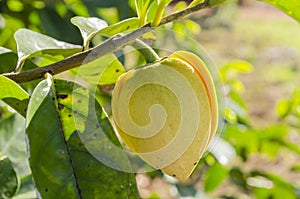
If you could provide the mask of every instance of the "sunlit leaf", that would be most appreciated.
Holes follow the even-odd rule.
[[[2,54],[6,53],[11,52],[11,50],[3,47],[0,47],[0,54]]]
[[[110,37],[116,34],[121,33],[135,29],[139,27],[139,19],[135,17],[131,18],[129,18],[121,21],[117,23],[111,25],[99,31],[99,34],[105,36]]]
[[[8,78],[4,76],[0,75],[0,99],[7,98],[12,97],[10,98],[15,98],[21,100],[29,98],[29,95],[16,83]]]
[[[246,61],[240,60],[236,60],[238,61],[233,61],[228,63],[228,64],[224,66],[227,70],[231,70],[236,71],[242,73],[248,73],[252,71],[253,69],[253,68],[252,64]]]
[[[200,25],[191,20],[184,20],[186,21],[177,22],[173,22],[172,30],[173,29],[175,31],[174,34],[177,40],[182,42],[183,41],[184,41],[187,35],[195,34],[199,34],[201,32],[201,28]]]
[[[18,186],[18,182],[17,175],[10,160],[7,158],[0,157],[0,198],[10,198],[14,195],[17,190]]]
[[[199,4],[201,4],[206,0],[193,0],[189,5],[189,7],[191,7],[195,6]]]
[[[259,148],[259,139],[257,135],[254,130],[246,129],[241,125],[226,125],[224,129],[223,134],[224,138],[235,147],[237,154],[243,158],[246,159],[250,153],[257,152]]]
[[[159,25],[166,8],[168,5],[172,0],[157,0],[157,5],[155,15],[153,21],[151,22],[151,26],[155,27]]]
[[[72,71],[76,76],[76,78],[80,78],[84,80],[92,86],[98,85],[99,84],[104,85],[111,84],[115,83],[120,75],[124,73],[124,69],[122,65],[115,55],[111,54],[102,57],[91,62],[81,66],[80,68],[74,69]]]
[[[218,163],[216,163],[213,165],[206,171],[205,176],[204,182],[205,184],[204,188],[206,192],[210,192],[217,188],[223,181],[226,177],[228,172],[226,168],[220,164]]]
[[[82,35],[84,44],[83,45],[84,49],[87,49],[92,38],[101,30],[107,27],[108,26],[106,22],[106,21],[103,20],[95,17],[91,17],[87,18],[86,17],[76,16],[71,19],[71,22],[80,29],[81,35]]]
[[[214,146],[213,144],[213,147],[211,151],[212,154],[221,165],[225,165],[229,163],[229,162],[235,158],[236,158],[236,153],[234,147],[229,143],[225,140],[221,138],[220,137]]]
[[[146,21],[150,22],[151,21],[155,18],[157,8],[158,4],[156,3],[159,1],[153,1],[149,7],[147,13],[147,17]]]
[[[22,115],[24,116],[25,114],[28,101],[29,97],[28,93],[21,88],[18,84],[8,78],[4,76],[0,75],[0,99],[7,103],[9,105]]]
[[[81,46],[75,45],[60,41],[57,40],[48,36],[35,32],[28,29],[19,29],[15,34],[14,36],[17,44],[18,58],[18,62],[16,67],[16,71],[20,71],[22,66],[27,58],[35,56],[42,56],[43,54],[60,55],[64,56],[65,57],[69,56],[81,50]]]
[[[148,8],[154,0],[135,0],[136,9],[138,16],[138,17],[140,21],[140,25],[144,25],[146,21],[147,12]]]
[[[278,8],[293,18],[299,22],[300,22],[300,11],[299,13],[300,5],[300,1],[296,0],[260,0],[266,2]]]
[[[34,180],[37,188],[40,194],[44,199],[51,198],[113,198],[116,194],[122,198],[138,198],[137,191],[133,174],[120,172],[103,164],[92,155],[87,149],[80,135],[92,133],[93,139],[88,140],[95,143],[93,146],[105,149],[103,143],[95,137],[97,130],[104,131],[106,135],[114,139],[117,145],[118,140],[113,133],[112,127],[106,118],[101,118],[102,114],[102,109],[89,94],[88,91],[78,86],[75,88],[73,83],[62,81],[57,81],[53,82],[50,77],[41,82],[34,91],[31,98],[27,114],[26,133],[27,133],[30,156],[29,160]],[[92,121],[87,117],[94,112],[97,116],[98,124],[91,125]],[[103,158],[108,159],[111,157],[104,157]],[[47,125],[44,124],[47,120]]]

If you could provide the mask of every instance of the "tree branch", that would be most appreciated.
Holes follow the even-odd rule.
[[[7,77],[18,83],[27,82],[43,78],[45,73],[50,73],[51,75],[55,75],[68,70],[75,68],[99,58],[107,54],[112,53],[135,41],[136,39],[140,37],[145,33],[150,32],[152,29],[148,23],[146,25],[128,34],[122,36],[118,35],[114,36],[95,47],[89,50],[75,54],[67,58],[55,63],[43,67],[21,72],[17,73],[9,73],[1,74]],[[203,3],[187,9],[173,13],[163,18],[162,19],[159,25],[160,26],[168,23],[182,18],[192,13],[210,6],[208,4],[209,0],[205,0]]]

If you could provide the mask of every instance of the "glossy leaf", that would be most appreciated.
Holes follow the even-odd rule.
[[[18,176],[22,177],[29,174],[30,172],[29,165],[27,159],[27,155],[25,141],[25,119],[19,115],[17,114],[13,114],[7,118],[3,119],[0,120],[0,153],[4,154],[5,155],[11,160],[18,175]]]
[[[22,115],[25,116],[25,114],[28,102],[29,97],[28,93],[21,88],[18,84],[8,78],[7,78],[4,76],[0,75],[0,99],[2,100],[9,105],[18,112]]]
[[[2,54],[6,53],[11,52],[11,50],[3,47],[0,47],[0,54]]]
[[[91,17],[87,18],[86,17],[76,16],[71,19],[71,22],[80,29],[81,34],[83,38],[83,45],[84,49],[88,49],[91,39],[101,30],[107,27],[108,26],[106,22],[106,21],[103,20],[95,17]]]
[[[63,81],[54,82],[49,78],[40,83],[34,91],[31,98],[27,114],[26,133],[27,133],[30,156],[29,160],[34,180],[40,194],[44,199],[51,198],[112,198],[116,194],[124,198],[138,198],[133,174],[124,173],[106,166],[96,159],[86,148],[79,135],[84,134],[86,129],[88,129],[90,120],[88,119],[89,111],[96,109],[97,115],[100,115],[99,122],[100,126],[93,125],[96,128],[100,128],[114,137],[111,125],[102,119],[101,120],[102,110],[97,104],[94,105],[95,100],[89,95],[88,91],[80,87],[74,88],[74,84]],[[72,106],[73,100],[77,100],[78,106]],[[77,118],[76,123],[74,121],[75,113]],[[100,147],[102,142],[97,142]],[[83,133],[77,132],[78,129]],[[47,120],[47,125],[44,124]]]
[[[189,5],[189,7],[191,7],[195,6],[199,4],[201,4],[206,0],[193,0]]]
[[[159,26],[161,20],[166,8],[171,1],[172,0],[157,0],[157,6],[154,19],[152,20],[151,25],[152,26],[154,27]]]
[[[151,4],[154,1],[152,0],[135,0],[136,9],[140,22],[141,25],[144,25],[146,21],[147,12],[148,8]]]
[[[10,79],[4,76],[0,75],[0,99],[7,98],[15,98],[19,100],[21,100],[28,99],[29,97],[28,93],[22,89],[19,85]]]
[[[131,18],[129,18],[121,21],[117,23],[111,25],[99,31],[99,34],[105,36],[110,37],[116,34],[121,33],[135,29],[139,27],[139,19],[135,17]]]
[[[11,161],[7,158],[0,158],[0,198],[10,198],[14,195],[17,190],[18,186],[18,181],[16,173],[14,169]]]
[[[14,36],[17,44],[18,58],[18,62],[16,67],[17,71],[20,71],[22,66],[23,65],[25,60],[29,57],[36,56],[42,56],[43,54],[60,55],[65,56],[63,57],[69,56],[81,50],[81,46],[75,45],[60,41],[57,40],[48,36],[35,32],[28,29],[19,29],[15,34]]]
[[[299,22],[300,22],[300,11],[299,13],[300,5],[300,1],[296,0],[260,0],[266,2],[278,8],[293,18]]]

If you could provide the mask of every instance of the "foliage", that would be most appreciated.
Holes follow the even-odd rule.
[[[119,45],[113,41],[119,37],[127,39],[126,35],[150,26],[156,27],[172,21],[172,28],[176,33],[173,42],[183,48],[192,44],[182,42],[182,33],[191,35],[202,30],[193,20],[174,21],[183,17],[180,13],[193,12],[197,9],[216,6],[225,2],[220,0],[193,1],[189,4],[178,4],[173,11],[169,5],[171,0],[135,0],[125,1],[121,0],[101,1],[78,0],[68,1],[31,1],[8,0],[0,2],[0,50],[0,194],[0,198],[113,198],[117,195],[123,198],[139,198],[135,175],[111,168],[98,160],[82,142],[82,135],[97,150],[105,150],[109,156],[100,157],[116,165],[116,159],[120,159],[128,166],[131,157],[124,155],[117,157],[99,137],[105,135],[114,146],[122,147],[109,118],[111,114],[110,108],[111,93],[118,77],[129,68],[125,67],[131,59],[121,54],[125,45],[115,46],[119,51],[110,52],[97,58],[92,57],[90,63],[80,62],[82,69],[69,69],[56,76],[49,75],[53,71],[44,71],[39,80],[28,82],[16,82],[8,78],[11,72],[34,73],[37,69],[65,62],[68,58],[73,60],[77,54],[88,52],[93,47],[102,45],[110,41],[109,46]],[[192,196],[197,197],[210,194],[226,183],[238,188],[241,192],[257,198],[299,198],[299,186],[290,183],[272,171],[251,170],[246,171],[243,166],[253,155],[262,155],[272,159],[283,151],[288,151],[300,155],[300,147],[290,140],[289,136],[293,130],[300,127],[300,93],[298,88],[290,98],[279,100],[276,110],[283,123],[279,124],[270,124],[267,128],[257,129],[251,127],[247,107],[241,96],[244,85],[239,79],[240,74],[252,72],[252,65],[245,61],[239,60],[228,63],[219,69],[220,76],[226,89],[224,111],[221,120],[225,122],[218,144],[198,163],[197,168],[190,180],[186,182],[178,182],[163,176],[158,170],[148,176],[163,178],[178,191],[178,196]],[[298,0],[264,0],[280,9],[298,21],[300,21]],[[166,32],[160,34],[158,29],[156,37],[150,36],[150,40],[169,40]],[[299,165],[292,165],[291,171],[299,172]],[[203,182],[202,188],[195,186],[199,179]],[[140,34],[141,38],[146,40],[150,35]],[[227,164],[233,160],[238,160],[238,164]],[[194,47],[190,48],[197,54],[201,53]],[[223,195],[227,198],[239,197],[232,195]],[[138,55],[137,63],[143,63]],[[75,100],[80,106],[72,106]],[[153,193],[152,198],[160,197]],[[130,44],[134,41],[129,41],[125,44]]]

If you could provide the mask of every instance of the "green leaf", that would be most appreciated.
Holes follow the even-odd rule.
[[[9,159],[4,157],[5,158],[0,158],[0,198],[10,198],[16,193],[18,186],[18,179],[15,171],[10,160]]]
[[[90,95],[88,91],[79,86],[75,87],[74,84],[64,81],[53,81],[49,78],[40,83],[33,92],[29,105],[27,115],[26,131],[28,140],[30,155],[29,159],[33,177],[37,188],[42,198],[113,198],[116,194],[121,198],[138,198],[137,190],[133,174],[120,172],[105,165],[98,160],[86,147],[86,142],[92,142],[94,147],[104,150],[106,145],[97,139],[97,132],[104,131],[106,136],[114,139],[114,143],[118,144],[118,140],[115,136],[107,118],[101,118],[102,112],[101,108]],[[94,113],[97,115],[98,125],[88,117]],[[93,136],[86,140],[82,140],[84,135]],[[100,156],[105,159],[109,159],[112,157]],[[112,151],[109,148],[105,150]]]
[[[223,181],[226,177],[228,173],[227,168],[223,166],[220,164],[216,162],[215,164],[210,167],[209,168],[206,172],[205,175],[204,184],[205,182],[204,188],[206,192],[210,192],[217,188]]]
[[[45,33],[46,34],[51,37],[62,40],[66,42],[78,44],[82,43],[82,39],[79,30],[70,22],[70,18],[74,16],[77,9],[81,9],[81,12],[76,12],[78,16],[79,15],[87,15],[85,8],[82,9],[81,3],[78,1],[71,4],[71,3],[67,5],[59,2],[53,3],[49,2],[44,4],[46,5],[42,8],[36,9],[37,14],[40,21],[40,24]]]
[[[95,17],[91,17],[87,18],[85,17],[78,16],[71,18],[71,23],[72,23],[80,29],[81,34],[83,38],[83,45],[84,49],[88,49],[89,45],[90,42],[95,35],[101,30],[107,27],[108,26],[106,22],[103,20]]]
[[[165,10],[168,5],[172,0],[157,0],[157,4],[155,16],[152,22],[151,21],[151,26],[155,27],[159,25]]]
[[[17,114],[13,114],[7,118],[0,120],[0,153],[4,154],[11,160],[18,175],[18,176],[22,177],[29,174],[30,172],[29,166],[27,158],[27,154],[25,142],[25,119],[19,115]]]
[[[124,73],[124,69],[122,64],[120,62],[116,57],[116,56],[112,54],[108,54],[108,55],[102,57],[84,65],[79,68],[72,70],[76,75],[76,78],[80,77],[81,78],[87,82],[92,86],[99,85],[97,84],[104,85],[111,84],[115,83],[120,75]]]
[[[300,170],[300,165],[296,165],[292,166],[293,167],[289,170],[299,172]]]
[[[16,66],[17,60],[17,54],[11,51],[7,51],[3,50],[0,54],[0,73],[8,73],[13,71]]]
[[[300,1],[296,0],[260,0],[266,2],[278,8],[293,18],[299,22],[300,22],[300,11],[299,13],[300,5]]]
[[[256,171],[252,172],[251,171],[251,176],[261,176],[266,178],[272,181],[273,183],[272,187],[268,190],[268,194],[267,198],[282,199],[280,198],[293,199],[297,198],[296,194],[296,190],[294,186],[290,183],[285,181],[285,180],[278,176],[272,173],[267,173]]]
[[[239,167],[234,167],[230,169],[229,173],[230,181],[236,185],[244,190],[247,190],[247,176],[246,176],[247,174],[242,171]]]
[[[10,98],[15,98],[21,100],[28,99],[29,97],[28,93],[22,89],[19,85],[10,79],[4,76],[0,75],[0,99],[7,98],[12,97]]]
[[[148,8],[154,0],[135,0],[136,9],[138,16],[138,17],[140,21],[140,25],[144,25],[146,21],[147,12]]]
[[[4,73],[8,73],[12,72],[15,68],[17,63],[18,57],[17,53],[13,52],[8,49],[0,47],[0,74]],[[24,70],[28,70],[39,67],[31,60],[26,60],[23,67]]]
[[[193,0],[189,5],[188,7],[192,7],[198,5],[198,4],[202,4],[205,0]]]
[[[3,47],[0,47],[0,54],[8,53],[12,51],[11,50]]]
[[[20,180],[20,187],[13,199],[31,199],[36,198],[36,195],[34,183],[32,177],[31,173],[30,175],[23,176]]]
[[[9,105],[19,113],[24,116],[25,116],[27,106],[29,97],[28,93],[22,89],[19,85],[10,79],[4,76],[0,75],[0,100],[2,100]]]
[[[121,33],[128,31],[133,30],[139,27],[139,19],[135,17],[131,18],[125,19],[117,23],[111,25],[99,31],[99,34],[105,36],[110,37],[116,34]]]
[[[237,153],[244,158],[247,158],[248,154],[253,153],[258,151],[259,147],[259,139],[257,135],[254,130],[248,129],[246,130],[244,126],[240,125],[226,125],[223,132],[223,135],[226,141],[230,142],[236,149]]]
[[[14,36],[17,44],[18,58],[17,66],[16,67],[16,71],[20,71],[25,60],[30,57],[37,56],[42,56],[43,54],[60,55],[64,56],[65,57],[69,56],[81,50],[81,46],[76,45],[63,42],[42,34],[26,29],[19,29],[15,34]]]

